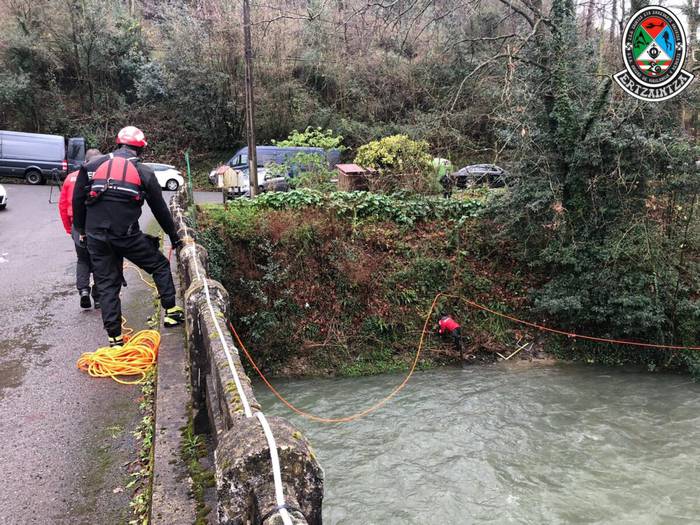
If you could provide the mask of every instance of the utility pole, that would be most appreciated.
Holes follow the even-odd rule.
[[[243,11],[245,58],[245,94],[246,116],[249,172],[249,184],[251,197],[257,196],[258,191],[257,162],[255,135],[254,106],[253,77],[252,48],[250,12],[250,0],[243,0]]]

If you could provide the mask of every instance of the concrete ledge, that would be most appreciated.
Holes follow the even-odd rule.
[[[186,358],[183,346],[183,334],[181,329],[168,329],[162,332],[159,354],[156,402],[156,418],[155,423],[152,507],[151,523],[155,525],[191,525],[196,519],[196,503],[190,492],[189,475],[181,457],[182,439],[182,430],[188,423],[188,407],[190,403],[190,395],[187,388]]]
[[[170,208],[177,228],[185,243],[177,255],[186,309],[186,335],[190,352],[192,398],[196,428],[207,427],[216,442],[215,461],[217,488],[217,511],[220,525],[247,524],[258,525],[283,523],[279,510],[272,469],[270,450],[264,431],[257,417],[246,417],[242,396],[246,398],[253,414],[261,411],[226,323],[230,292],[207,275],[207,251],[194,242],[195,232],[189,227],[186,211],[190,205],[184,186],[171,200]],[[320,525],[323,495],[323,472],[304,436],[283,418],[268,418],[279,458],[284,502],[294,524]]]

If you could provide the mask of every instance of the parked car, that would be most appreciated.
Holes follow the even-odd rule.
[[[464,188],[479,185],[487,185],[490,187],[503,187],[509,185],[512,181],[509,175],[504,169],[492,164],[476,164],[464,167],[452,174],[457,187]]]
[[[46,178],[57,172],[62,179],[68,172],[78,170],[85,157],[85,139],[81,137],[67,139],[61,136],[7,131],[0,131],[0,176],[25,178],[28,183],[35,185],[44,183]]]
[[[0,210],[4,210],[6,208],[8,200],[7,193],[5,189],[1,184],[0,186]]]
[[[268,146],[256,146],[256,150],[258,171],[258,180],[261,185],[265,181],[266,167],[272,163],[280,165],[284,164],[289,160],[299,154],[317,154],[327,159],[329,169],[332,169],[340,161],[340,152],[334,149],[330,150],[314,147],[290,147]],[[244,173],[247,178],[249,169],[248,164],[248,148],[244,147],[239,150],[227,161],[226,165],[231,167]],[[210,172],[209,178],[211,183],[217,185],[217,179],[222,167],[220,166]],[[298,169],[293,169],[286,175],[291,178],[297,173],[304,171],[304,166],[297,166]],[[241,195],[245,194],[250,190],[246,187],[241,189]]]
[[[181,174],[174,166],[165,164],[155,163],[145,163],[143,164],[150,167],[154,170],[157,180],[162,188],[171,191],[175,191],[184,184],[184,179]]]

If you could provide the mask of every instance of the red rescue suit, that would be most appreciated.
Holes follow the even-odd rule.
[[[453,332],[461,326],[449,316],[445,316],[439,320],[439,324],[440,328],[439,333],[442,334],[446,331]]]

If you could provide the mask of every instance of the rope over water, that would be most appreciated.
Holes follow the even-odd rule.
[[[583,339],[597,342],[669,350],[687,350],[696,351],[700,350],[700,346],[687,346],[647,343],[629,340],[615,339],[583,335],[552,328],[532,322],[526,321],[510,315],[496,311],[469,299],[443,293],[438,293],[433,300],[429,311],[425,319],[417,350],[409,370],[403,381],[392,390],[388,395],[378,402],[359,412],[343,417],[331,418],[314,415],[299,408],[292,403],[279,393],[262,372],[246,347],[230,320],[228,321],[228,325],[238,344],[255,370],[262,380],[275,396],[292,411],[305,418],[322,423],[345,423],[357,420],[379,409],[389,401],[404,388],[414,373],[421,353],[423,349],[429,323],[438,301],[442,297],[449,298],[461,301],[474,308],[505,319],[539,330],[566,336],[575,339]]]

